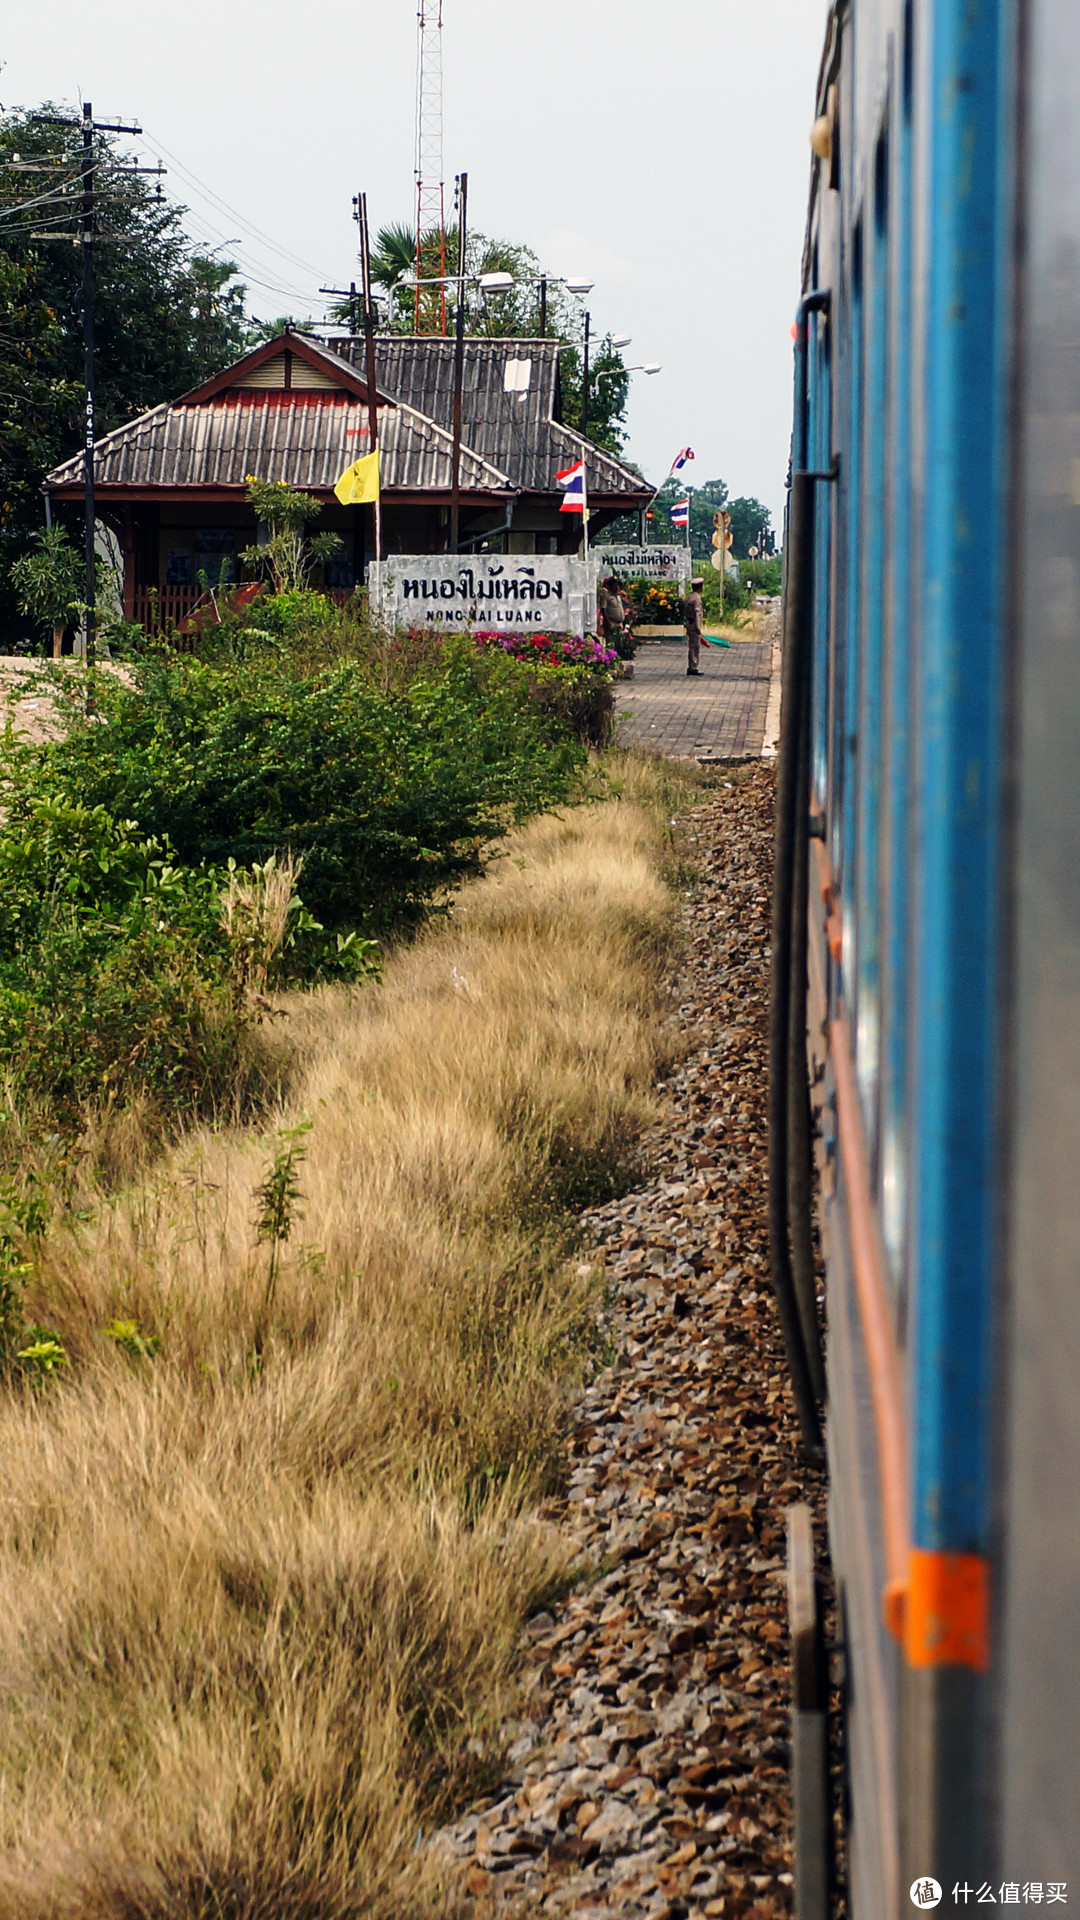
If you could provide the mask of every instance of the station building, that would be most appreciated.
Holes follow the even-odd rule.
[[[209,586],[244,577],[238,554],[258,541],[258,524],[244,493],[248,476],[287,483],[322,499],[325,510],[313,530],[338,532],[344,551],[315,580],[337,598],[360,584],[375,550],[373,506],[340,506],[332,489],[344,470],[370,449],[370,414],[363,339],[324,340],[288,328],[197,388],[132,420],[98,441],[95,456],[95,508],[122,557],[125,618],[156,627],[185,619]],[[627,512],[643,511],[652,493],[636,470],[587,441],[562,421],[558,341],[472,338],[465,341],[461,404],[459,549],[528,554],[576,553],[581,541],[580,517],[559,512],[563,495],[555,474],[585,458],[592,534]],[[382,554],[433,554],[448,550],[450,526],[454,341],[439,335],[381,337],[376,343],[376,427],[380,455]],[[84,503],[82,455],[54,469],[44,485],[53,502]]]

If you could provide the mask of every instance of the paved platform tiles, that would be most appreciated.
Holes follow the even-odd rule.
[[[686,677],[686,642],[674,640],[643,641],[636,656],[634,680],[619,684],[620,737],[624,744],[644,746],[676,757],[724,759],[761,756],[765,743],[774,652],[771,632],[758,641],[733,641],[729,648],[702,646],[701,679]]]

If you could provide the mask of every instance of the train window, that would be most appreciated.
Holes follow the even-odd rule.
[[[815,812],[827,811],[828,751],[828,640],[830,620],[830,559],[833,537],[834,487],[823,483],[818,486],[815,519],[815,595],[812,676],[812,786]],[[831,466],[833,447],[832,422],[832,345],[834,334],[831,315],[815,315],[810,341],[809,392],[809,464],[820,471]]]
[[[842,333],[841,443],[846,455],[840,471],[845,495],[842,519],[844,550],[839,558],[841,599],[833,673],[832,775],[829,809],[833,837],[831,851],[845,905],[845,920],[854,924],[856,845],[855,820],[855,777],[858,719],[859,595],[862,518],[862,475],[863,437],[861,433],[864,341],[863,283],[863,232],[861,220],[852,233],[846,323]]]
[[[874,218],[876,234],[882,235],[886,228],[888,220],[889,176],[889,151],[887,131],[883,129],[876,143],[874,165]]]

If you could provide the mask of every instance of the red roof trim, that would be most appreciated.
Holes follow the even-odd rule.
[[[252,350],[224,372],[185,394],[172,404],[179,406],[197,405],[212,399],[235,385],[238,379],[284,353],[290,352],[310,366],[335,380],[341,389],[364,401],[369,395],[366,383],[344,360],[324,349],[316,348],[300,334],[289,333],[276,336]],[[390,397],[376,390],[379,403],[395,405]],[[281,389],[293,395],[297,389]]]
[[[358,409],[364,404],[359,397],[349,392],[320,389],[276,388],[234,388],[213,397],[214,404],[228,408],[247,406],[309,406],[314,405]]]

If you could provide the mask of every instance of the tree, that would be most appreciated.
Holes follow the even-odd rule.
[[[83,388],[80,247],[42,238],[42,231],[77,234],[80,205],[81,129],[35,123],[27,112],[0,116],[0,222],[5,240],[0,285],[0,577],[8,574],[11,560],[27,548],[41,521],[40,485],[49,468],[78,450],[81,443]],[[144,178],[124,171],[114,138],[95,136],[96,182],[99,194],[95,313],[97,430],[100,435],[157,404],[174,398],[229,363],[245,346],[244,292],[231,262],[200,254],[183,234],[183,209],[158,196]]]
[[[771,545],[771,511],[753,497],[740,497],[730,502],[731,530],[733,538],[732,551],[739,560],[749,558],[749,547]]]
[[[11,566],[11,579],[21,613],[52,633],[52,658],[60,659],[64,630],[73,612],[77,610],[84,583],[83,559],[62,527],[54,527],[35,536],[34,549],[19,557]]]
[[[299,592],[306,587],[313,567],[335,557],[342,549],[343,543],[337,534],[328,532],[308,538],[305,529],[322,511],[321,503],[314,497],[283,482],[263,481],[254,476],[247,476],[246,497],[266,531],[265,542],[242,551],[240,558],[252,571],[268,573],[275,593]]]

